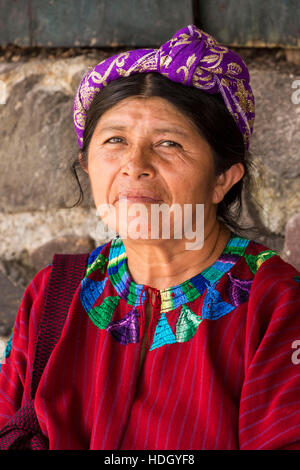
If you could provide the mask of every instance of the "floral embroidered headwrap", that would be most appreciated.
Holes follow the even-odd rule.
[[[77,90],[74,101],[73,114],[74,124],[77,135],[79,148],[82,146],[87,111],[96,94],[110,82],[123,77],[127,77],[133,74],[155,72],[162,74],[172,81],[197,88],[211,94],[221,93],[226,107],[232,115],[243,136],[245,146],[248,150],[250,137],[253,131],[255,108],[254,96],[251,89],[248,69],[240,56],[226,47],[219,44],[212,36],[192,25],[181,29],[167,42],[158,49],[138,49],[117,54],[102,61],[84,75]]]

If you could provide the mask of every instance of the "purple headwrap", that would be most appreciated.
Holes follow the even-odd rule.
[[[221,93],[226,107],[232,115],[243,136],[245,147],[249,149],[249,140],[253,130],[255,111],[254,97],[250,85],[250,77],[247,67],[240,56],[226,47],[219,44],[212,36],[192,25],[181,29],[167,42],[158,49],[141,49],[120,53],[104,60],[86,73],[80,83],[74,99],[73,115],[75,130],[77,134],[79,147],[82,148],[86,116],[87,111],[96,94],[110,82],[121,77],[127,77],[133,74],[155,72],[162,74],[172,81],[197,88],[211,94]]]

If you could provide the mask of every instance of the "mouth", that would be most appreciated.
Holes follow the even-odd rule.
[[[116,202],[124,200],[127,200],[128,202],[147,203],[161,203],[164,201],[158,195],[145,193],[125,193],[123,194],[119,194],[116,199]]]

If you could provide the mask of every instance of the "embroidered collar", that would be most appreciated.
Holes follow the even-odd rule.
[[[193,277],[175,286],[159,290],[161,299],[161,312],[167,312],[194,300],[204,293],[207,287],[214,286],[226,272],[228,272],[245,252],[250,240],[238,236],[231,231],[231,236],[222,253],[216,261],[212,265]],[[145,286],[134,282],[128,270],[127,257],[124,244],[121,238],[114,238],[111,243],[107,267],[108,276],[119,297],[123,298],[130,306],[137,306],[144,302],[146,297]],[[141,292],[142,296],[140,301]]]
[[[242,257],[254,275],[262,264],[276,253],[259,245],[255,247],[254,241],[252,253],[245,251],[251,240],[239,237],[232,232],[229,240],[219,258],[209,267],[190,279],[176,286],[160,290],[161,301],[159,314],[150,350],[169,344],[188,341],[194,336],[202,320],[217,320],[230,312],[249,298],[253,276],[240,279],[234,276],[231,269]],[[81,282],[81,288],[80,297],[82,305],[91,320],[98,328],[107,330],[117,342],[123,345],[139,342],[142,317],[138,310],[143,309],[146,294],[144,290],[146,286],[137,284],[132,280],[128,268],[126,251],[122,239],[117,238],[95,249],[90,255],[85,275]],[[224,274],[228,272],[225,299],[216,288]],[[192,305],[187,303],[199,298],[204,293],[201,312],[197,308],[194,312]],[[125,301],[130,307],[128,312],[124,314],[124,309],[119,307],[121,300]],[[99,270],[103,275],[101,280],[97,280]],[[172,311],[179,307],[175,319]],[[140,301],[141,293],[145,294]],[[102,295],[107,287],[106,295]],[[172,328],[169,323],[171,320]]]

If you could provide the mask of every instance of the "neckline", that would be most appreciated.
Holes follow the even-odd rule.
[[[120,237],[112,239],[108,258],[107,273],[111,283],[117,292],[119,296],[132,306],[138,306],[146,300],[146,296],[145,287],[149,287],[154,290],[159,291],[161,300],[161,312],[166,312],[174,309],[187,302],[191,302],[204,293],[208,286],[215,286],[220,280],[236,263],[244,254],[250,240],[239,236],[231,231],[230,237],[222,252],[216,261],[210,266],[201,272],[177,285],[163,289],[155,289],[145,285],[135,283],[132,278],[128,268],[126,251],[123,241]]]

